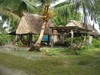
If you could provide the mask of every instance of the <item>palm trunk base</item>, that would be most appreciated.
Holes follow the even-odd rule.
[[[40,52],[40,44],[34,44],[34,46],[33,44],[29,50],[30,51],[35,51]]]

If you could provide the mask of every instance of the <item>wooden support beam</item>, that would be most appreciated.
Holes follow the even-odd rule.
[[[51,41],[51,47],[55,46],[54,45],[53,34],[53,28],[52,30]]]
[[[72,50],[73,43],[74,33],[72,29],[70,33],[71,33],[71,48]]]

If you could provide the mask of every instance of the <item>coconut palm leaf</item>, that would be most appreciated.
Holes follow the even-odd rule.
[[[1,0],[2,3],[0,3],[0,8],[5,9],[3,10],[8,10],[10,13],[10,11],[15,13],[15,11],[17,15],[20,15],[18,14],[22,12],[21,11],[25,10],[23,11],[34,12],[32,11],[37,9],[37,8],[33,2],[33,4],[28,0]]]
[[[84,23],[86,20],[87,22],[86,17],[90,15],[91,17],[92,15],[92,17],[95,21],[98,16],[100,12],[99,9],[100,11],[100,0],[66,0],[66,1],[55,6],[55,9],[59,9],[57,8],[60,7],[58,12],[59,12],[60,15],[61,13],[62,17],[64,17],[66,12],[68,16],[68,8],[72,9],[71,10],[71,12],[76,13],[76,14],[79,13],[79,8],[83,8],[84,19]],[[65,6],[68,5],[72,5],[74,6],[70,8],[69,6],[67,7]],[[66,10],[67,9],[67,12]],[[60,12],[60,11],[61,11],[62,12]],[[65,11],[65,12],[64,13],[64,11]]]
[[[55,6],[54,7],[54,11],[56,14],[56,19],[54,16],[53,21],[53,22],[57,24],[58,25],[66,25],[70,20],[74,19],[79,20],[80,15],[79,12],[75,13],[76,12],[75,9],[76,7],[75,6],[77,5],[70,3],[70,0],[59,4]],[[57,22],[57,20],[58,20],[58,21]]]

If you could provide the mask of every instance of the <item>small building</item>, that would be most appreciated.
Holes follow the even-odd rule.
[[[85,24],[78,21],[72,20],[70,21],[72,22],[70,22],[64,27],[59,26],[61,27],[51,27],[52,31],[52,36],[53,34],[54,29],[55,30],[59,33],[58,34],[57,36],[61,38],[59,39],[58,39],[57,43],[60,39],[60,44],[63,43],[64,43],[64,39],[67,37],[68,38],[69,37],[70,38],[82,36],[86,35],[97,36],[98,36],[98,34],[97,32],[96,29],[94,29],[92,25],[88,24],[89,25],[85,25]],[[55,43],[54,41],[53,44]],[[96,33],[97,33],[96,35],[95,33]]]
[[[39,35],[40,33],[43,22],[43,21],[40,15],[35,14],[25,13],[22,17],[16,30],[16,35],[22,35],[20,36],[25,35],[29,35],[29,39],[28,40],[30,44],[32,41],[32,35],[34,34],[35,35]],[[51,29],[49,28],[53,26],[54,26],[52,22],[49,20],[46,25],[45,31],[44,34],[45,35],[49,36],[48,37],[48,42],[47,40],[48,44],[50,41],[50,37],[49,37],[52,33]],[[27,43],[28,43],[28,42],[27,41]]]

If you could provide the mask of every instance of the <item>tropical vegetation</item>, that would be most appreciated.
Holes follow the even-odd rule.
[[[100,17],[99,13],[100,5],[99,6],[100,1],[98,0],[65,0],[65,1],[56,5],[52,7],[49,7],[49,11],[47,11],[51,13],[51,18],[50,18],[55,25],[55,26],[59,26],[61,25],[65,26],[69,21],[74,19],[77,20],[82,20],[85,24],[86,25],[87,21],[88,20],[87,16],[91,16],[91,20],[95,21],[93,22],[98,22],[98,23],[100,22],[99,17],[100,19],[99,15]],[[59,1],[57,0],[0,0],[0,15],[2,18],[2,23],[3,21],[2,25],[0,22],[1,28],[0,26],[0,31],[1,33],[3,29],[4,30],[7,28],[3,28],[3,25],[6,20],[6,22],[9,28],[9,32],[14,31],[15,31],[19,22],[21,17],[22,17],[23,13],[24,12],[28,12],[33,14],[36,13],[42,15],[43,15],[44,10],[43,12],[43,10],[46,3],[47,4],[49,5],[53,3]],[[81,10],[83,11],[83,15],[81,15],[79,11]],[[80,18],[83,17],[83,20]],[[84,26],[86,27],[87,27],[87,26]]]
[[[43,17],[43,26],[45,26],[47,21],[50,19],[54,24],[56,26],[65,26],[69,21],[74,19],[80,21],[80,20],[84,22],[84,25],[87,25],[88,16],[90,16],[94,23],[96,22],[100,23],[100,0],[66,0],[63,2],[53,6],[52,8],[51,5],[51,4],[60,0],[0,0],[0,75],[5,75],[6,72],[8,72],[7,75],[10,73],[10,75],[14,75],[18,73],[18,71],[24,72],[20,75],[100,75],[100,37],[93,39],[92,46],[86,46],[86,45],[80,48],[74,50],[64,47],[52,47],[54,48],[48,47],[44,47],[40,48],[40,51],[42,52],[28,52],[29,48],[20,46],[22,45],[21,41],[20,40],[17,44],[17,46],[14,46],[10,45],[11,41],[15,40],[15,36],[10,36],[9,37],[8,32],[12,32],[15,31],[22,16],[23,16],[23,12],[42,15],[41,16]],[[41,43],[41,38],[43,37],[44,31],[45,28],[41,28],[41,33],[40,38],[38,41],[38,35],[34,37],[37,41],[36,44]],[[79,46],[80,42],[83,42],[84,37],[75,37],[77,38],[73,38],[73,42],[77,43]],[[71,42],[72,37],[66,40],[65,38],[65,42],[67,43]],[[5,70],[6,69],[7,69],[13,72],[11,74],[10,72]],[[83,13],[83,14],[80,13],[80,9]],[[46,6],[47,10],[45,12],[45,8]],[[6,68],[4,69],[2,67],[2,66]],[[34,46],[33,44],[31,48]],[[7,46],[1,46],[4,45],[5,45]],[[13,73],[14,71],[15,73],[15,74]]]

